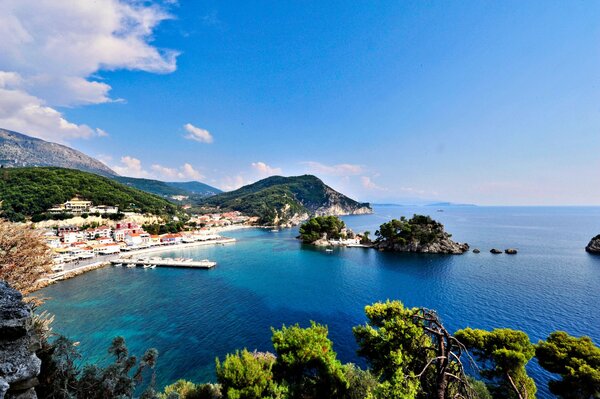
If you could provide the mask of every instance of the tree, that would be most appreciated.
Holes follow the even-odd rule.
[[[310,219],[301,225],[299,230],[301,239],[306,243],[311,243],[319,239],[325,235],[329,239],[339,239],[342,235],[342,231],[345,227],[345,223],[341,219],[336,216],[319,216]]]
[[[148,369],[152,370],[151,380],[146,392],[152,392],[155,378],[154,371],[158,354],[157,349],[148,349],[139,362],[135,356],[130,356],[129,352],[122,337],[116,337],[107,351],[115,358],[113,363],[104,368],[97,365],[85,365],[81,370],[77,365],[80,356],[76,349],[76,344],[64,337],[59,337],[55,342],[45,345],[45,353],[40,353],[44,363],[40,377],[41,384],[38,388],[41,397],[60,399],[96,399],[119,398],[132,398],[136,388],[143,382],[143,373]],[[141,397],[151,397],[155,396],[144,393]]]
[[[273,374],[272,369],[275,362],[275,356],[269,353],[251,352],[245,349],[234,354],[228,354],[222,364],[217,357],[216,368],[217,380],[221,384],[224,398],[233,399],[250,399],[273,398],[278,397],[278,388],[273,379]]]
[[[534,381],[527,374],[525,367],[528,362],[535,354],[535,349],[524,332],[510,329],[496,329],[491,331],[467,328],[456,332],[455,336],[469,349],[482,364],[482,376],[488,380],[494,397],[505,398],[534,399],[537,388]]]
[[[43,239],[40,233],[25,225],[16,224],[0,219],[0,280],[5,280],[14,288],[26,294],[34,290],[39,279],[46,276],[50,272],[52,261],[49,248]]]
[[[359,355],[364,356],[371,366],[374,374],[379,377],[381,384],[378,391],[385,398],[415,398],[420,391],[430,397],[442,398],[458,396],[463,398],[473,396],[473,391],[464,373],[460,358],[465,347],[446,330],[435,312],[424,308],[405,308],[400,301],[388,301],[384,303],[376,303],[365,308],[368,321],[367,325],[357,326],[353,330],[359,346]]]
[[[181,379],[172,384],[165,387],[163,393],[158,393],[158,399],[219,399],[222,397],[219,385],[209,384],[195,384],[189,381]]]
[[[366,245],[371,243],[371,240],[369,236],[370,236],[371,232],[370,231],[366,231],[362,233],[361,244],[362,244]]]
[[[551,392],[563,398],[600,398],[600,348],[594,344],[589,337],[574,337],[562,331],[557,331],[550,334],[546,341],[540,341],[536,347],[536,356],[541,367],[553,373],[559,374],[563,379],[550,381],[549,386]]]
[[[328,330],[326,326],[311,322],[311,326],[307,328],[301,328],[297,325],[289,327],[283,326],[281,330],[272,329],[273,333],[272,341],[277,354],[277,358],[273,370],[276,379],[289,387],[289,398],[332,398],[342,398],[348,388],[348,383],[344,373],[344,369],[337,356],[328,337]]]

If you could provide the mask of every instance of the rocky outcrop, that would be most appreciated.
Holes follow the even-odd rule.
[[[513,255],[517,254],[519,252],[515,249],[511,248],[507,249],[505,251],[506,254]]]
[[[38,383],[37,377],[40,373],[41,361],[34,352],[39,348],[32,329],[32,317],[30,308],[22,300],[22,295],[17,291],[9,287],[7,283],[0,281],[0,399],[33,399],[37,398],[34,388]]]
[[[592,239],[588,244],[585,249],[588,253],[596,254],[600,254],[600,234],[592,238]]]
[[[501,254],[502,252],[502,251],[496,248],[494,248],[490,250],[490,253],[495,254]]]
[[[101,162],[80,152],[60,144],[49,142],[19,133],[0,128],[0,165],[8,167],[41,166],[51,166],[60,167],[85,171],[110,177],[117,174]]]
[[[400,221],[394,220],[381,226],[382,235],[374,244],[374,248],[386,251],[423,253],[440,254],[461,254],[469,250],[469,245],[465,243],[459,243],[451,240],[451,235],[444,231],[444,226],[440,223],[435,221],[428,217],[419,216],[415,215],[413,219],[406,221]],[[389,231],[391,225],[396,229],[400,229],[388,236],[383,230]]]

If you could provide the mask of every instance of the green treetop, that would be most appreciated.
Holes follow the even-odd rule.
[[[525,332],[509,329],[495,329],[491,331],[467,328],[456,332],[455,336],[470,350],[481,363],[482,368],[481,375],[488,380],[494,398],[503,398],[534,399],[537,388],[534,381],[527,374],[525,367],[528,362],[535,354],[535,349]]]
[[[299,230],[301,239],[306,243],[311,243],[319,239],[325,235],[329,239],[339,239],[342,235],[342,231],[345,227],[345,223],[337,216],[319,216],[310,219],[301,225]]]
[[[563,379],[551,381],[549,385],[551,392],[563,398],[600,398],[600,348],[594,344],[589,337],[574,337],[561,330],[550,334],[546,341],[540,341],[536,347],[536,356],[541,367],[553,373],[559,374]]]

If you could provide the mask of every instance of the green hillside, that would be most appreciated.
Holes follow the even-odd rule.
[[[77,195],[93,202],[94,205],[105,205],[118,206],[120,210],[129,210],[144,213],[150,213],[160,215],[175,215],[178,211],[178,207],[162,198],[119,183],[113,180],[90,173],[69,169],[50,167],[29,167],[25,168],[4,168],[0,170],[0,199],[3,216],[14,221],[23,220],[27,217],[41,214],[55,205],[66,201]]]
[[[188,196],[191,201],[196,203],[205,198],[221,192],[221,190],[202,183],[193,181],[189,182],[165,182],[151,179],[127,177],[123,176],[112,176],[113,179],[130,187],[136,188],[143,191],[163,197],[173,202],[178,202],[169,197],[179,195]]]
[[[295,214],[307,213],[312,214],[326,213],[333,206],[338,206],[346,213],[353,213],[362,208],[369,208],[368,204],[360,203],[351,199],[327,186],[317,177],[309,175],[291,177],[273,176],[243,187],[231,192],[222,193],[204,200],[201,205],[229,210],[236,210],[252,216],[259,216],[262,224],[270,224],[276,219],[284,222]]]

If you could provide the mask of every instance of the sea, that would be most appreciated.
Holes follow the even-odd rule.
[[[364,248],[339,248],[331,252],[299,243],[297,228],[274,231],[259,228],[226,232],[237,243],[168,251],[160,255],[214,260],[219,264],[212,270],[161,268],[153,269],[106,267],[45,288],[38,294],[48,298],[42,309],[55,315],[53,330],[78,342],[84,362],[108,362],[107,349],[113,337],[124,336],[131,352],[140,355],[149,347],[158,348],[157,384],[162,387],[181,378],[202,382],[215,381],[214,360],[242,348],[272,351],[270,328],[296,324],[307,326],[313,321],[327,325],[339,359],[366,367],[365,361],[357,356],[352,327],[366,322],[363,307],[378,301],[400,300],[407,306],[435,309],[450,332],[465,327],[489,329],[511,328],[525,331],[534,343],[556,330],[563,330],[575,336],[589,335],[600,346],[600,256],[589,255],[584,249],[591,238],[600,232],[600,207],[562,207],[396,206],[374,206],[375,214],[343,217],[346,224],[356,232],[369,230],[373,235],[379,225],[396,217],[426,214],[443,223],[453,239],[481,250],[480,254],[444,255],[387,253]],[[533,359],[528,366],[529,374],[537,381],[539,398],[552,398],[546,386],[549,379],[557,377],[545,372]],[[518,255],[490,254],[490,248],[516,248]]]

